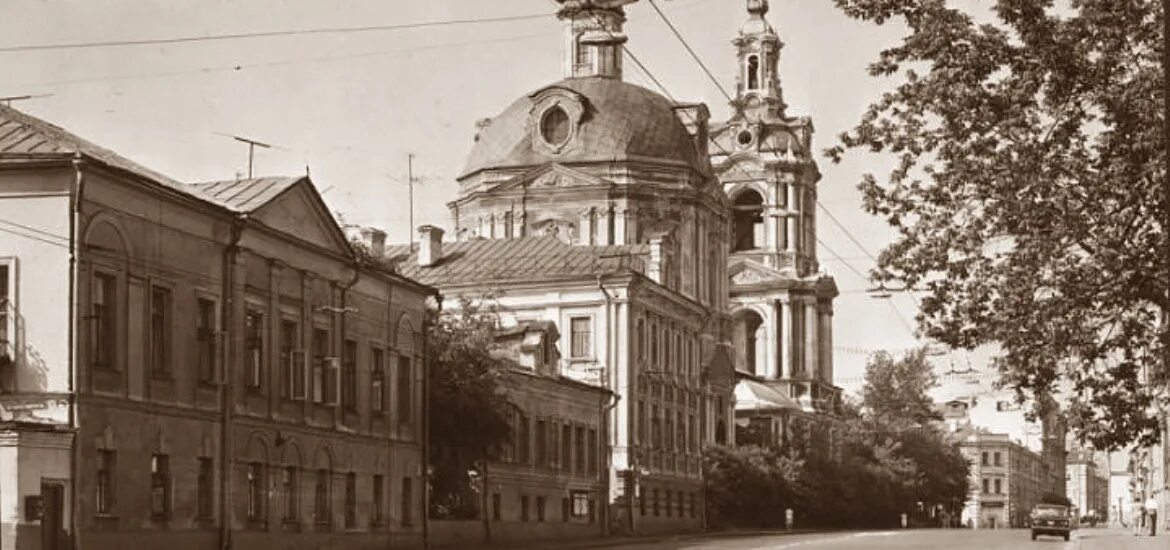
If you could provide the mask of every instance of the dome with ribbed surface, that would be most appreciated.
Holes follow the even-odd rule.
[[[463,173],[465,177],[483,169],[534,166],[552,162],[565,163],[624,160],[652,160],[681,163],[699,170],[703,169],[690,135],[676,114],[673,103],[664,97],[647,89],[612,78],[590,77],[566,79],[543,88],[516,101],[499,115],[482,124]],[[535,141],[542,138],[534,129],[536,115],[533,111],[541,94],[556,87],[579,95],[583,100],[583,112],[567,146],[560,150],[553,150]]]

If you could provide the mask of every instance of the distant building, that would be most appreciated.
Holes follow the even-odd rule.
[[[1046,469],[1040,455],[1012,440],[1005,434],[984,433],[977,430],[965,429],[953,435],[960,443],[961,452],[971,465],[970,472],[970,491],[968,499],[964,506],[961,519],[963,523],[977,529],[987,529],[1023,527],[1032,508],[1039,502],[1046,489]]]
[[[423,513],[423,305],[433,290],[387,270],[361,265],[308,177],[264,178],[189,185],[174,181],[34,117],[0,105],[0,359],[0,547],[50,550],[148,548],[284,548],[421,546]]]
[[[1096,453],[1090,450],[1072,450],[1067,461],[1066,470],[1067,497],[1077,509],[1080,516],[1090,515],[1103,522],[1107,519],[1110,509],[1109,471],[1101,472],[1098,468]]]

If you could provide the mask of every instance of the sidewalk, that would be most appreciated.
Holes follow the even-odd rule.
[[[795,529],[789,532],[782,529],[731,529],[726,530],[679,534],[645,535],[634,536],[624,535],[617,535],[606,537],[566,540],[529,541],[522,542],[524,550],[571,550],[616,547],[626,545],[671,542],[688,542],[715,538],[794,535],[835,531],[824,529]],[[516,547],[517,541],[478,545],[474,547],[464,547],[484,550]]]

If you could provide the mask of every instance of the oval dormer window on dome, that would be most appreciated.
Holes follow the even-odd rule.
[[[570,132],[570,118],[563,108],[558,105],[555,105],[545,110],[541,117],[540,124],[540,134],[543,140],[548,144],[554,147],[558,147],[564,144],[568,139]]]

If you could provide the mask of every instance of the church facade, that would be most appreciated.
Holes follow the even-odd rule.
[[[560,376],[610,389],[614,395],[605,436],[608,460],[601,472],[600,516],[613,532],[672,532],[701,529],[704,515],[700,449],[709,443],[734,443],[734,371],[728,312],[727,261],[730,244],[730,205],[710,166],[707,108],[701,104],[679,105],[656,93],[622,81],[623,8],[634,0],[558,0],[563,34],[564,78],[523,96],[494,117],[481,121],[465,170],[458,179],[459,195],[449,206],[455,225],[453,242],[443,242],[437,228],[421,228],[418,250],[398,250],[402,274],[437,287],[447,296],[444,307],[458,306],[455,296],[490,297],[498,304],[505,327],[540,321],[554,321],[560,330]],[[535,423],[538,415],[520,411]]]
[[[732,117],[711,127],[709,152],[712,167],[731,204],[731,240],[728,260],[729,304],[738,378],[736,393],[739,425],[763,423],[773,439],[784,441],[794,419],[815,420],[839,410],[841,390],[833,384],[832,325],[833,301],[838,293],[834,279],[818,263],[816,230],[817,186],[821,176],[812,152],[813,123],[809,117],[788,116],[778,72],[782,41],[767,19],[768,0],[747,0],[749,17],[733,41],[738,69]]]

